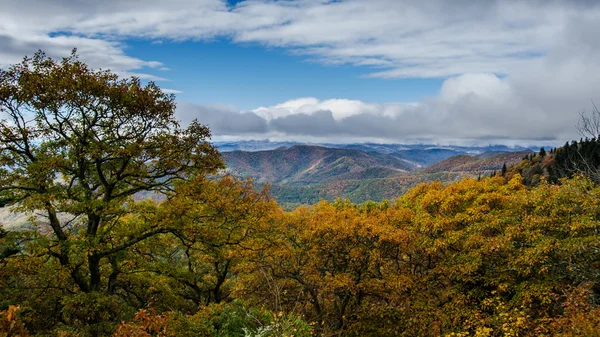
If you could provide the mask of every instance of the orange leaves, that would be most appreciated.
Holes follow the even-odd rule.
[[[359,321],[370,316],[379,327],[378,334],[385,335],[387,331],[383,319],[390,307],[403,318],[403,327],[417,334],[419,322],[429,321],[440,329],[431,335],[454,332],[458,335],[491,335],[519,336],[529,334],[545,317],[557,314],[557,290],[573,279],[592,279],[593,272],[584,273],[586,260],[600,252],[593,238],[598,212],[598,190],[581,181],[566,182],[560,187],[541,184],[537,189],[525,189],[520,176],[516,175],[508,182],[501,178],[485,179],[479,182],[469,178],[445,187],[439,183],[417,186],[394,204],[383,207],[370,203],[361,207],[341,201],[332,204],[324,202],[283,215],[280,220],[286,224],[280,228],[285,238],[281,243],[286,253],[271,252],[274,259],[286,258],[287,264],[274,264],[273,274],[288,286],[295,284],[304,294],[313,293],[318,300],[308,300],[308,316],[323,315],[326,329],[336,329],[336,322],[343,321],[346,329],[365,329]],[[465,317],[469,317],[478,324],[462,325]],[[365,310],[381,312],[380,317],[367,314]],[[428,310],[434,313],[428,319],[421,315]]]
[[[14,306],[10,305],[6,311],[0,311],[0,337],[26,337],[30,336],[28,332],[21,321],[18,316],[18,312],[20,311],[20,306]]]
[[[410,233],[402,228],[410,219],[412,212],[384,205],[368,204],[360,207],[343,201],[337,201],[334,203],[322,202],[310,208],[301,208],[282,216],[278,244],[267,252],[267,258],[261,262],[270,269],[273,277],[287,287],[289,294],[299,294],[308,318],[321,323],[320,328],[332,328],[344,326],[348,320],[349,315],[354,315],[360,308],[360,303],[368,298],[378,301],[383,298],[392,298],[394,292],[406,291],[410,279],[399,276],[394,259],[400,254],[400,250],[410,242]]]
[[[591,288],[592,285],[588,283],[578,287],[571,289],[564,294],[564,311],[559,317],[548,319],[546,324],[539,328],[540,334],[569,337],[584,336],[596,337],[600,335],[600,307],[593,305],[593,292]]]
[[[169,322],[169,314],[159,314],[153,309],[148,310],[146,309],[142,309],[136,313],[133,322],[123,323],[119,326],[113,336],[114,337],[149,337],[153,336],[158,337],[173,337],[177,336],[175,332],[169,330],[168,324]]]
[[[118,281],[144,300],[156,296],[158,311],[177,309],[201,323],[205,321],[219,322],[206,331],[222,326],[240,316],[233,303],[240,300],[251,308],[283,314],[268,315],[268,321],[278,326],[290,312],[313,323],[315,334],[323,336],[530,336],[561,334],[567,336],[594,336],[600,316],[595,300],[599,292],[600,244],[597,233],[600,216],[600,188],[579,177],[555,187],[544,183],[533,189],[524,187],[516,174],[510,181],[498,177],[479,181],[467,179],[445,186],[440,183],[422,184],[394,202],[355,204],[342,200],[324,202],[285,213],[268,197],[265,191],[256,191],[251,181],[240,181],[227,176],[215,181],[200,177],[176,187],[176,195],[161,203],[141,202],[128,204],[132,214],[123,217],[105,244],[114,244],[149,226],[163,226],[178,229],[173,235],[158,236],[137,244],[117,262],[121,275]],[[179,335],[173,315],[141,310],[133,321],[121,324],[116,336],[162,336]],[[107,321],[102,315],[120,303],[102,302],[100,298],[83,298],[79,301],[62,300],[62,315],[68,319],[86,321],[76,315],[93,314]],[[110,273],[110,260],[102,266],[102,273]],[[231,315],[221,316],[218,312],[230,307]],[[590,284],[584,289],[576,287],[581,284]],[[211,313],[210,308],[222,308]]]

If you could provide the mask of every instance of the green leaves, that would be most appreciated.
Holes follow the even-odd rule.
[[[177,182],[214,173],[223,166],[220,155],[208,141],[210,133],[208,128],[196,122],[187,128],[181,128],[174,116],[175,97],[162,92],[154,83],[142,84],[138,78],[122,79],[109,71],[96,71],[79,61],[75,53],[61,61],[54,61],[39,51],[33,57],[0,72],[0,112],[3,118],[0,124],[0,200],[9,205],[16,205],[20,211],[40,213],[48,225],[40,226],[41,238],[38,245],[21,258],[35,260],[40,258],[57,263],[50,268],[71,278],[71,284],[61,284],[61,291],[112,296],[118,291],[120,268],[124,253],[136,245],[157,235],[173,232],[175,229],[158,220],[156,205],[136,205],[132,198],[142,193],[172,195]],[[138,222],[123,219],[141,217]]]

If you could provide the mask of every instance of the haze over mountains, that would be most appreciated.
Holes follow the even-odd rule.
[[[251,177],[259,187],[269,183],[271,195],[284,207],[291,209],[301,204],[313,204],[322,199],[331,200],[338,198],[348,199],[357,203],[395,198],[417,184],[436,180],[444,182],[454,181],[468,176],[475,177],[489,174],[493,170],[500,170],[503,164],[511,165],[520,162],[521,158],[537,148],[513,147],[498,145],[478,147],[456,146],[444,146],[425,144],[380,144],[370,143],[348,144],[305,144],[293,142],[252,141],[215,142],[222,153],[227,166],[227,172],[239,177]],[[31,226],[30,219],[31,214],[12,213],[9,208],[0,208],[0,225],[6,228],[27,228]],[[154,196],[140,194],[136,198],[141,199]],[[38,217],[36,221],[45,222],[46,220]]]
[[[290,147],[296,145],[313,145],[331,148],[358,149],[365,151],[371,151],[388,154],[396,152],[415,152],[419,154],[428,153],[434,153],[443,150],[452,151],[456,154],[477,154],[499,152],[511,152],[532,150],[536,151],[539,150],[539,146],[528,147],[520,146],[510,146],[498,144],[484,146],[480,145],[469,146],[465,145],[414,144],[362,143],[307,143],[286,141],[284,142],[266,140],[221,141],[215,141],[214,143],[221,152],[229,152],[238,150],[251,152],[265,150],[271,150],[283,147]]]
[[[295,145],[289,148],[283,147],[277,149],[252,152],[238,151],[223,153],[228,168],[233,174],[252,177],[258,182],[285,183],[311,183],[353,179],[380,178],[392,176],[414,170],[414,166],[409,162],[390,155],[374,152],[367,152],[356,149],[329,148],[311,145]]]
[[[324,199],[347,198],[354,202],[375,201],[394,198],[419,183],[437,180],[445,182],[468,176],[482,176],[501,169],[504,164],[509,165],[515,164],[534,149],[519,147],[514,148],[500,145],[482,147],[387,144],[336,144],[310,145],[287,142],[283,143],[264,141],[237,142],[217,143],[226,163],[228,172],[238,177],[250,177],[260,184],[268,183],[271,187],[271,194],[281,203],[291,207],[301,204],[309,204]]]

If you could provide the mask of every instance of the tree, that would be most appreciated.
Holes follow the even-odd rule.
[[[122,79],[109,71],[92,70],[78,59],[74,49],[71,56],[58,62],[48,57],[41,51],[6,70],[0,71],[0,112],[4,117],[0,125],[0,199],[22,211],[42,212],[48,224],[50,233],[42,249],[49,257],[55,259],[81,292],[109,292],[111,281],[119,274],[115,261],[119,253],[153,236],[175,230],[157,222],[134,228],[120,228],[120,218],[132,209],[131,197],[136,194],[154,192],[169,196],[176,181],[213,172],[223,166],[220,156],[216,150],[207,140],[210,136],[209,128],[194,121],[186,128],[181,128],[174,117],[175,96],[164,94],[153,82],[143,85],[138,78]],[[110,273],[101,271],[104,265],[113,267]]]
[[[13,241],[8,238],[9,234],[7,231],[0,227],[0,263],[5,259],[11,256],[18,254],[20,251],[16,246]]]
[[[406,220],[406,213],[390,209],[390,202],[377,203],[368,202],[358,206],[339,199],[332,203],[322,201],[311,208],[301,207],[292,212],[280,215],[273,232],[271,244],[263,244],[263,249],[255,251],[256,257],[248,259],[246,279],[242,282],[244,290],[259,303],[274,311],[292,312],[299,309],[308,321],[314,322],[316,336],[346,335],[371,335],[384,336],[397,331],[395,314],[389,312],[387,303],[399,303],[399,295],[406,287],[405,278],[398,277],[399,264],[398,257],[411,238],[409,233],[394,227],[391,223]]]
[[[539,154],[541,158],[545,157],[546,153],[546,151],[543,147],[541,148],[540,149]]]
[[[582,137],[585,137],[597,139],[600,138],[600,112],[595,104],[593,104],[593,108],[590,114],[585,111],[581,111],[579,120],[577,125],[577,129]]]
[[[598,161],[598,153],[600,146],[600,112],[594,103],[590,115],[584,111],[580,112],[580,117],[577,126],[578,131],[582,137],[585,137],[585,141],[581,139],[578,147],[575,141],[575,146],[571,145],[571,151],[574,156],[571,159],[569,170],[569,174],[578,173],[583,174],[597,183],[600,183],[600,164]]]
[[[138,270],[147,270],[176,282],[182,298],[192,302],[194,311],[205,305],[231,300],[231,290],[233,286],[237,267],[246,250],[253,246],[252,240],[258,240],[262,233],[263,222],[277,209],[277,205],[268,197],[267,190],[257,191],[251,180],[241,181],[227,175],[217,180],[201,177],[177,186],[177,194],[171,199],[161,204],[163,222],[181,223],[180,230],[175,235],[155,238],[135,248],[132,252],[140,257],[130,259],[136,261]]]

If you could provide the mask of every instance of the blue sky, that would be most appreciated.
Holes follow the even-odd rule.
[[[387,79],[366,77],[374,68],[364,66],[342,65],[327,65],[292,53],[285,48],[267,47],[252,43],[236,44],[227,39],[217,39],[213,41],[156,42],[145,40],[126,40],[128,55],[141,58],[150,58],[164,64],[169,70],[148,69],[148,73],[165,78],[169,81],[158,81],[159,85],[181,91],[177,95],[180,99],[199,104],[211,104],[215,103],[231,105],[243,110],[247,110],[262,106],[272,105],[300,97],[315,97],[320,99],[345,98],[370,102],[415,102],[424,97],[437,95],[444,78],[413,78]]]
[[[176,93],[178,104],[176,115],[184,124],[195,118],[210,126],[215,139],[263,139],[323,142],[423,142],[446,143],[562,144],[567,140],[580,137],[575,127],[579,112],[591,108],[591,101],[600,101],[600,65],[597,61],[600,49],[600,2],[588,0],[527,1],[409,0],[172,0],[168,2],[156,0],[47,0],[0,0],[0,67],[5,67],[42,48],[51,57],[65,57],[75,46],[81,59],[94,68],[110,69],[123,77],[136,76],[146,81],[154,80],[166,91]]]

